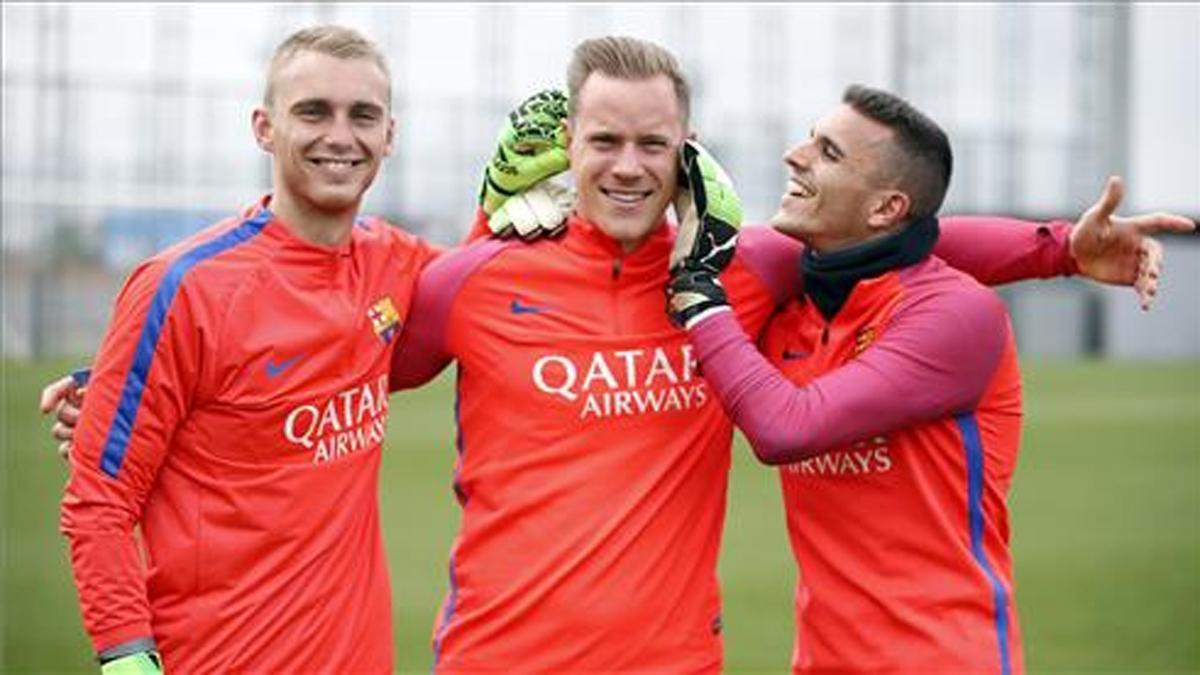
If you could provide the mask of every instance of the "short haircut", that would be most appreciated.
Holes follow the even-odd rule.
[[[577,45],[567,70],[567,78],[569,97],[569,116],[574,118],[579,93],[588,77],[596,71],[610,77],[631,80],[645,80],[664,74],[672,82],[681,113],[681,118],[686,128],[689,119],[691,88],[676,58],[666,49],[654,43],[636,38],[608,36],[586,40]]]
[[[286,38],[276,49],[269,63],[263,99],[264,106],[271,108],[275,91],[275,78],[279,70],[298,53],[308,51],[319,53],[341,59],[368,59],[380,68],[388,82],[389,89],[388,96],[390,103],[390,89],[391,75],[385,57],[373,42],[354,29],[335,25],[319,25],[296,31]]]
[[[952,152],[947,135],[933,120],[896,95],[856,84],[846,88],[842,100],[857,112],[891,129],[894,140],[892,152],[886,153],[881,180],[892,183],[910,197],[910,210],[905,222],[935,215],[942,205],[952,172]]]

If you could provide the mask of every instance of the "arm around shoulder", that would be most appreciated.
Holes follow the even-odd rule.
[[[703,372],[736,424],[743,430],[759,459],[768,465],[794,462],[860,439],[969,409],[978,402],[998,364],[1011,332],[1003,305],[994,293],[964,281],[951,290],[919,295],[903,303],[885,327],[879,340],[860,356],[808,382],[794,383],[756,351],[747,338],[733,334],[732,318],[712,317],[690,331]]]

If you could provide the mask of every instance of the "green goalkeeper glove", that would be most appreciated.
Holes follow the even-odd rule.
[[[479,195],[479,203],[488,216],[495,214],[509,198],[532,187],[547,178],[567,170],[569,163],[566,147],[566,133],[564,124],[567,114],[567,98],[560,90],[545,90],[531,96],[510,113],[498,137],[496,151],[486,167]],[[500,228],[490,225],[493,232],[500,233],[513,222],[512,218]]]
[[[722,272],[732,259],[742,218],[741,202],[728,176],[709,152],[695,140],[686,140],[680,148],[680,187],[676,192],[674,202],[679,228],[670,259],[670,269],[674,271],[682,266],[695,270],[706,269],[715,274]]]
[[[679,223],[679,229],[670,259],[671,276],[667,287],[668,313],[673,323],[686,328],[711,312],[728,308],[727,296],[717,276],[732,262],[742,218],[742,210],[740,200],[728,176],[711,155],[695,141],[687,140],[681,147],[680,188],[677,192],[674,203]]]
[[[163,671],[158,653],[154,651],[142,651],[112,659],[101,664],[101,675],[162,675]]]

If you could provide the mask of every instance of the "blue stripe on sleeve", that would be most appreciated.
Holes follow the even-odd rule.
[[[448,569],[450,589],[441,612],[441,621],[433,645],[433,663],[430,672],[436,672],[441,653],[443,640],[447,629],[453,617],[458,598],[458,584],[454,569],[455,565],[455,552],[451,552]]]
[[[983,548],[983,535],[984,521],[982,501],[983,491],[984,455],[977,421],[973,413],[964,413],[954,418],[962,437],[966,453],[968,477],[968,513],[970,540],[973,556],[990,581],[994,603],[994,614],[1002,675],[1011,675],[1011,663],[1008,641],[1007,592],[993,570]]]
[[[244,221],[237,227],[186,252],[171,264],[157,288],[136,346],[133,364],[125,380],[118,403],[118,407],[103,448],[100,465],[103,472],[114,478],[118,475],[127,451],[145,385],[165,318],[185,274],[196,264],[244,242],[261,232],[271,217],[270,211],[261,208],[253,219]]]

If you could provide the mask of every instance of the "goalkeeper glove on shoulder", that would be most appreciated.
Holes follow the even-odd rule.
[[[728,176],[708,151],[695,141],[686,140],[680,150],[680,185],[674,201],[679,227],[670,259],[671,276],[667,287],[668,313],[674,325],[686,328],[711,312],[728,308],[727,297],[718,277],[732,261],[742,217],[741,202]]]
[[[707,269],[716,274],[721,273],[733,258],[737,236],[743,218],[741,202],[728,176],[712,155],[696,141],[688,139],[680,148],[680,185],[673,202],[679,223],[678,231],[670,259],[670,269],[675,270],[682,266],[694,269]]]
[[[565,187],[545,188],[532,195],[525,196],[522,202],[506,212],[503,207],[511,200],[530,190],[547,179],[566,170],[569,165],[566,143],[567,96],[558,90],[552,89],[539,92],[527,99],[509,114],[497,140],[497,148],[491,160],[486,165],[479,195],[480,206],[489,217],[489,228],[495,235],[503,237],[516,233],[526,239],[559,230],[569,212],[573,197]]]
[[[566,221],[574,205],[574,193],[570,188],[560,184],[557,179],[552,177],[507,199],[491,216],[488,222],[489,228],[495,236],[502,238],[514,234],[527,241],[543,236],[553,237],[565,230]]]

